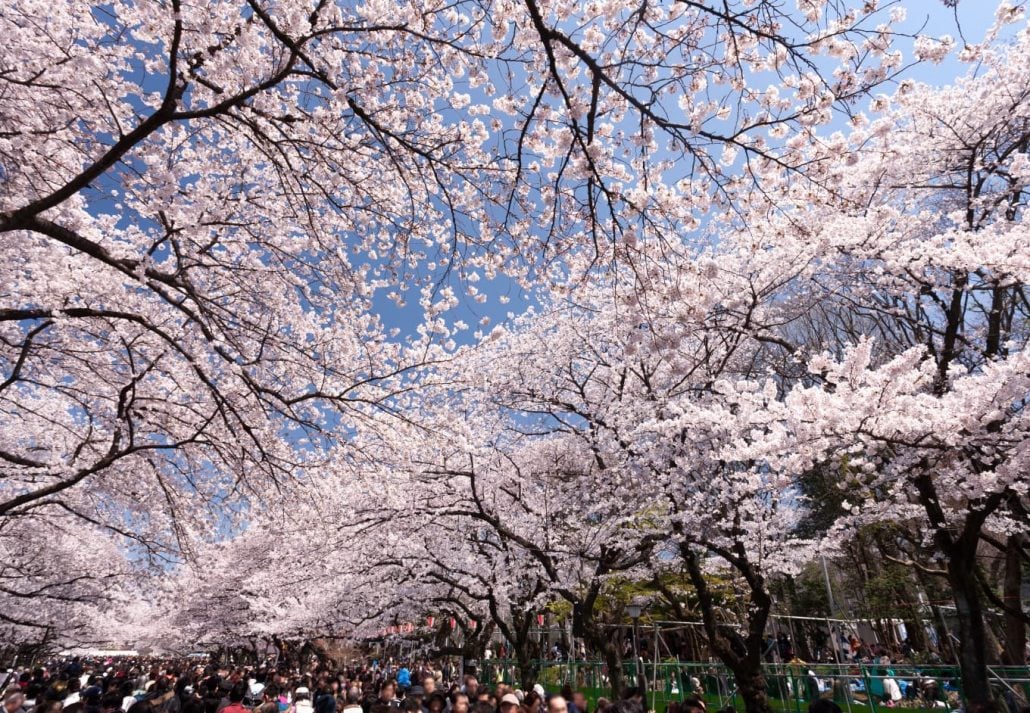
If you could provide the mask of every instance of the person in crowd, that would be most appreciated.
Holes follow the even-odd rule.
[[[789,638],[785,632],[779,632],[776,638],[777,653],[778,653],[780,662],[790,661],[793,656],[793,648]]]
[[[20,690],[8,691],[4,699],[4,705],[5,713],[28,713],[25,706],[26,696]]]
[[[641,708],[644,708],[645,702],[645,698],[643,690],[636,686],[631,686],[626,691],[624,700],[632,702]]]
[[[360,688],[356,686],[351,686],[347,691],[346,698],[346,702],[342,709],[342,713],[362,713],[362,708],[361,704],[362,696],[362,692]]]
[[[499,709],[500,713],[516,713],[520,705],[518,698],[512,693],[508,693],[503,695],[500,701]]]
[[[468,713],[469,709],[469,697],[464,693],[458,691],[453,694],[451,701],[451,713]]]
[[[310,689],[304,685],[300,685],[295,690],[292,699],[292,703],[290,713],[314,713],[314,706],[311,697]]]
[[[547,713],[569,713],[566,699],[560,695],[554,695],[547,702]]]
[[[68,680],[65,690],[66,694],[63,700],[63,710],[67,713],[75,713],[83,708],[80,704],[81,694],[81,681],[77,676]]]
[[[440,692],[434,692],[425,700],[425,713],[444,713],[447,706],[447,700]]]
[[[318,686],[314,704],[315,713],[336,713],[336,697],[331,685],[327,682],[323,682]]]
[[[381,684],[377,701],[391,707],[398,707],[400,702],[396,695],[396,685],[392,680],[388,679]]]
[[[643,704],[639,701],[631,698],[627,698],[608,705],[606,708],[607,713],[644,713]]]
[[[279,689],[276,684],[266,685],[262,692],[262,702],[253,708],[253,713],[279,713]],[[184,709],[182,713],[187,713]]]
[[[561,688],[560,695],[566,702],[568,713],[582,713],[576,706],[573,699],[573,691],[570,684],[567,683]]]
[[[122,704],[122,695],[112,680],[112,684],[108,687],[101,700],[101,713],[120,713]],[[195,711],[185,712],[188,713],[198,713]]]
[[[32,708],[32,713],[61,713],[62,708],[63,706],[61,701],[49,697],[45,697]]]
[[[188,684],[182,689],[181,706],[181,713],[205,713],[205,707],[203,698],[197,687],[192,684]],[[278,713],[276,710],[271,713]],[[104,713],[110,713],[105,710]],[[115,695],[120,696],[120,693]]]
[[[232,686],[228,694],[228,704],[221,709],[220,713],[251,713],[244,705],[243,702],[247,694],[247,684],[241,681]],[[160,713],[156,708],[153,713]],[[157,698],[152,701],[161,699]]]
[[[126,713],[133,704],[137,702],[137,698],[134,694],[134,686],[132,681],[125,677],[122,681],[117,691],[121,697],[121,712]],[[208,713],[206,708],[199,713]],[[200,694],[203,704],[203,693]]]
[[[542,713],[544,703],[542,694],[543,688],[538,683],[533,689],[526,693],[523,703],[523,707],[527,709],[531,713]]]
[[[698,713],[706,713],[707,709],[707,704],[701,697],[691,695],[685,698],[681,709],[681,713],[686,713],[686,711],[695,710],[700,712]]]
[[[180,701],[166,676],[157,675],[154,680],[146,699],[150,701],[155,713],[179,713]],[[88,706],[82,713],[92,713],[89,709],[87,701],[92,700],[93,688],[92,686],[82,693],[82,700]],[[244,689],[244,696],[247,690]]]
[[[216,713],[221,703],[220,682],[217,677],[213,676],[205,680],[201,687],[200,693],[204,707],[205,713]]]
[[[415,713],[419,713],[423,710],[424,690],[421,685],[415,685],[409,689],[405,697],[405,703],[411,702],[409,707],[405,709],[413,711]]]

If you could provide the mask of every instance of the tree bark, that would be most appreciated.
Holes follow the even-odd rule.
[[[1014,612],[1022,610],[1022,595],[1023,547],[1025,536],[1020,532],[1009,537],[1005,553],[1005,571],[1003,587],[1003,600],[1011,611],[1005,611],[1005,630],[1004,658],[1006,664],[1012,666],[1022,666],[1026,664],[1027,624]]]
[[[745,671],[740,673],[735,673],[735,680],[747,713],[771,713],[772,709],[768,698],[766,680],[759,666],[757,674]]]
[[[614,644],[610,641],[606,641],[600,648],[608,670],[609,683],[613,697],[622,698],[626,690],[626,681],[623,669],[623,661],[619,647]]]
[[[528,652],[516,651],[517,661],[517,665],[519,673],[519,684],[523,690],[530,690],[536,682],[537,671]]]
[[[742,638],[728,626],[720,626],[716,613],[716,604],[703,574],[697,554],[690,549],[689,545],[681,545],[681,554],[687,567],[688,574],[697,594],[703,621],[710,647],[727,667],[733,671],[738,690],[745,704],[745,713],[772,713],[767,691],[767,684],[762,665],[762,654],[764,643],[764,633],[772,602],[761,578],[744,562],[736,562],[734,566],[749,580],[750,600],[747,609],[747,638]]]
[[[625,691],[626,682],[622,666],[621,638],[606,630],[595,618],[592,610],[587,612],[583,606],[573,606],[573,635],[584,639],[590,647],[599,652],[606,665],[608,672],[609,684],[612,696],[616,698],[622,698]]]
[[[530,630],[532,621],[536,616],[527,613],[515,621],[510,630],[509,640],[517,665],[520,685],[523,690],[530,690],[536,681],[536,668],[533,664],[533,649]]]
[[[967,556],[960,547],[955,549],[948,561],[948,577],[957,611],[958,639],[957,645],[963,695],[970,704],[986,704],[990,699],[986,655],[986,640],[983,607],[975,571],[975,558]]]

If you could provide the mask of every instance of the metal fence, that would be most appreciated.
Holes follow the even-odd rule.
[[[949,666],[887,665],[854,665],[788,663],[764,665],[771,708],[786,713],[804,713],[810,703],[821,698],[833,699],[848,713],[864,713],[897,708],[940,712],[961,707],[961,688],[958,668]],[[737,691],[732,672],[722,664],[688,662],[642,662],[638,665],[630,661],[623,666],[626,682],[645,681],[649,708],[657,713],[664,713],[669,703],[693,696],[702,697],[710,707],[743,709],[743,703]],[[591,661],[536,661],[537,680],[551,693],[567,684],[585,694],[593,709],[598,697],[612,698],[607,670],[603,663]],[[997,696],[1022,706],[1030,699],[1030,667],[991,667],[991,686]],[[512,660],[487,660],[482,662],[480,676],[486,682],[518,683],[518,668]]]

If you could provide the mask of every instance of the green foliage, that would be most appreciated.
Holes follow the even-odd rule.
[[[797,576],[791,579],[776,581],[770,587],[771,591],[780,602],[786,602],[788,612],[793,615],[798,616],[823,617],[831,615],[826,586],[825,576],[820,562],[809,562]]]
[[[795,529],[797,535],[804,538],[816,538],[825,534],[835,522],[845,514],[842,504],[845,500],[848,493],[847,488],[842,488],[840,484],[847,483],[850,471],[846,455],[838,465],[828,464],[818,465],[799,478],[798,486],[808,501],[808,508]]]
[[[886,562],[879,573],[866,581],[864,588],[864,615],[875,618],[891,618],[899,615],[899,609],[897,601],[897,593],[911,587],[912,581],[909,572],[902,566],[895,563]]]

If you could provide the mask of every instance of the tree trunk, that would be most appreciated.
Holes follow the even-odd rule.
[[[988,666],[996,666],[1000,664],[1003,650],[1000,640],[1005,634],[998,628],[1003,624],[997,618],[992,616],[985,616],[984,621],[985,643],[985,661]]]
[[[744,704],[746,713],[773,713],[767,693],[767,683],[759,663],[758,667],[746,666],[739,671],[734,671],[736,684]]]
[[[536,667],[532,662],[528,655],[525,659],[519,657],[517,663],[519,674],[519,682],[522,689],[527,690],[531,689],[536,682],[536,678],[537,672]]]
[[[963,696],[970,704],[986,704],[990,699],[986,655],[986,638],[982,603],[975,573],[975,558],[966,556],[962,547],[951,553],[948,563],[948,577],[956,607],[959,640],[957,644]]]
[[[621,639],[615,636],[608,636],[602,628],[588,625],[579,630],[580,634],[587,642],[590,647],[599,651],[608,671],[609,684],[612,697],[617,700],[623,697],[626,683],[622,665]]]
[[[747,638],[742,638],[729,626],[720,626],[716,613],[716,605],[701,568],[697,555],[687,545],[681,545],[681,552],[696,593],[710,647],[722,661],[732,670],[747,713],[771,713],[762,663],[765,630],[772,605],[772,601],[761,578],[753,570],[747,561],[737,561],[734,566],[749,580],[750,600],[747,610]]]
[[[1014,612],[1022,610],[1022,598],[1023,544],[1025,539],[1023,534],[1015,534],[1009,537],[1005,554],[1005,572],[1003,588],[1003,601],[1013,612],[1005,611],[1005,635],[1004,656],[1006,664],[1012,666],[1023,666],[1026,662],[1025,654],[1027,639],[1027,629],[1026,622]]]
[[[532,649],[528,627],[521,627],[515,631],[515,639],[510,641],[518,670],[520,688],[529,691],[536,681],[536,669],[532,661]]]
[[[602,652],[608,671],[609,682],[612,694],[615,697],[621,699],[624,695],[626,688],[626,683],[623,668],[623,662],[621,653],[616,646],[610,642],[602,648]]]

